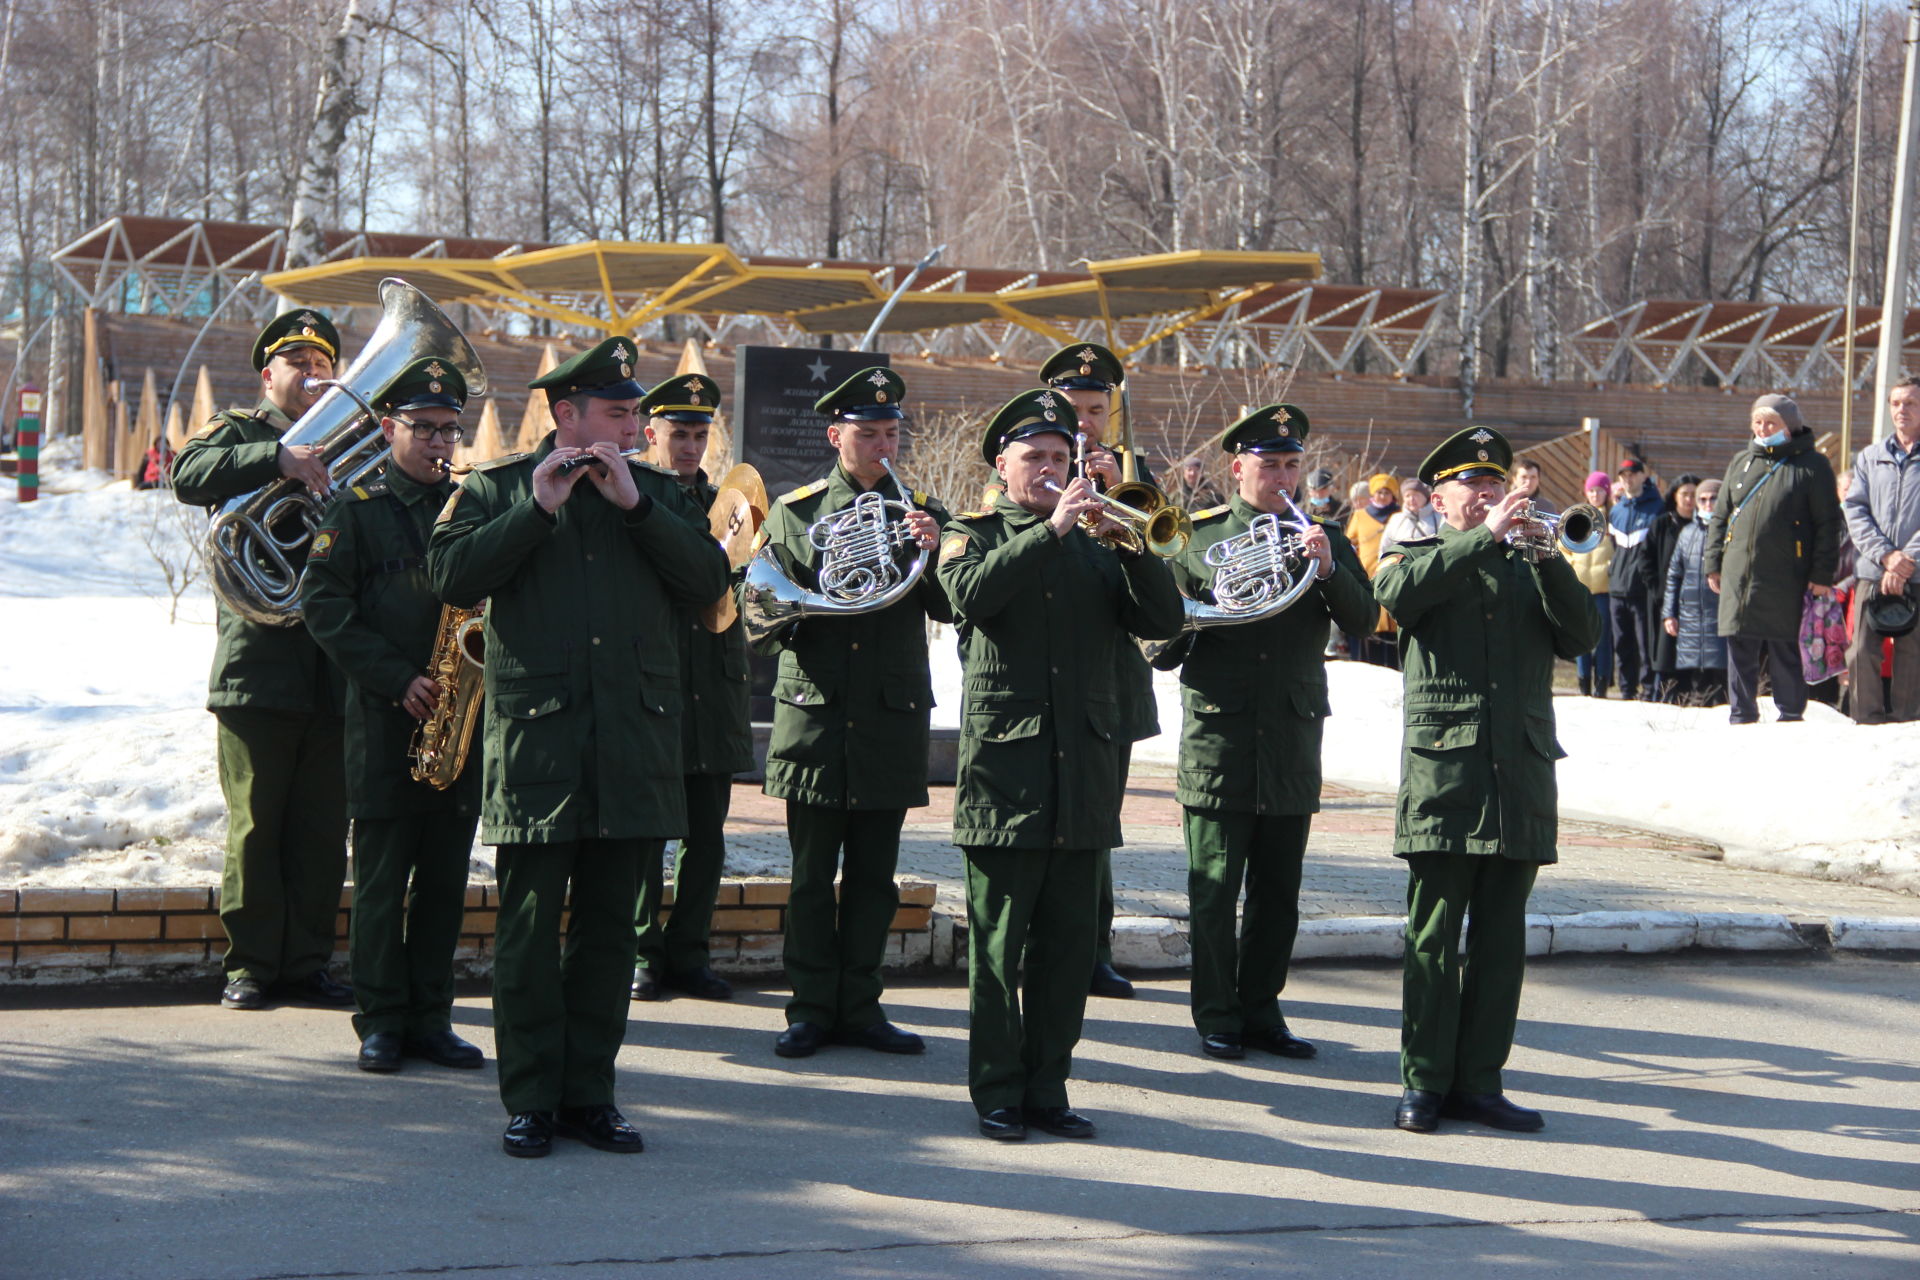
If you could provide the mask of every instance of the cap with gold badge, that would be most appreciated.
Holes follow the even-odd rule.
[[[332,360],[339,360],[340,340],[336,326],[322,313],[308,308],[281,313],[267,323],[256,338],[252,353],[253,367],[258,371],[264,369],[271,358],[305,347],[320,350]]]
[[[1123,362],[1108,348],[1097,343],[1077,343],[1062,348],[1047,359],[1040,368],[1040,379],[1049,386],[1061,389],[1110,391],[1125,379]]]
[[[463,408],[468,395],[467,384],[459,370],[441,359],[431,357],[412,361],[398,376],[376,402],[385,412],[397,412],[427,407],[440,407],[459,411]]]
[[[721,393],[717,382],[702,373],[677,374],[657,385],[642,398],[640,409],[644,416],[655,417],[682,424],[706,424],[712,421],[720,405]]]
[[[1472,427],[1460,431],[1449,437],[1433,450],[1420,465],[1417,475],[1424,482],[1433,485],[1453,480],[1465,480],[1488,476],[1505,479],[1512,462],[1512,449],[1505,437],[1488,427]]]
[[[1293,405],[1281,403],[1261,407],[1245,415],[1229,427],[1222,438],[1221,447],[1227,454],[1304,452],[1311,425],[1304,411]]]
[[[814,409],[830,419],[852,421],[898,419],[905,415],[901,405],[906,396],[906,386],[902,378],[890,368],[878,366],[861,370],[815,402]]]
[[[990,465],[1002,454],[1007,444],[1045,434],[1058,434],[1073,442],[1078,429],[1076,411],[1057,390],[1040,387],[1015,396],[990,418],[983,435],[980,453]]]
[[[633,378],[637,346],[630,338],[615,335],[569,359],[544,376],[531,381],[528,388],[546,391],[550,401],[581,395],[599,399],[622,400],[640,400],[647,390]]]

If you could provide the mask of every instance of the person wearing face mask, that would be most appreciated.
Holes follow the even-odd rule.
[[[1351,508],[1336,495],[1335,488],[1335,476],[1331,470],[1320,468],[1310,473],[1304,510],[1315,519],[1343,524],[1351,513]]]
[[[1649,610],[1651,591],[1657,579],[1653,575],[1653,550],[1649,541],[1665,510],[1661,496],[1639,458],[1628,456],[1615,471],[1616,500],[1608,513],[1608,534],[1616,547],[1609,570],[1610,609],[1614,663],[1623,700],[1654,697]]]
[[[1665,631],[1663,610],[1669,566],[1681,533],[1693,522],[1700,477],[1683,473],[1666,495],[1663,513],[1655,523],[1647,540],[1649,593],[1648,598],[1648,616],[1654,621],[1650,638],[1650,663],[1653,671],[1657,701],[1673,701],[1669,688],[1675,678],[1677,658],[1673,637]]]
[[[1759,668],[1764,658],[1771,673],[1775,703],[1782,722],[1802,720],[1808,695],[1798,647],[1804,593],[1831,594],[1842,520],[1832,467],[1814,446],[1814,434],[1789,396],[1768,394],[1757,398],[1750,413],[1751,440],[1729,465],[1707,532],[1703,565],[1709,588],[1718,595],[1717,632],[1727,639],[1730,723],[1756,723]]]
[[[1717,632],[1716,600],[1706,584],[1702,566],[1709,519],[1715,508],[1722,481],[1710,478],[1698,483],[1693,517],[1681,531],[1667,569],[1661,614],[1663,633],[1673,647],[1672,680],[1664,689],[1664,700],[1681,705],[1714,706],[1725,701],[1726,644]]]

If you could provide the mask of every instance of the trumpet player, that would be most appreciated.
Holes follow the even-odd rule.
[[[1125,379],[1124,365],[1111,349],[1094,343],[1077,343],[1057,350],[1040,368],[1040,378],[1071,405],[1081,434],[1085,437],[1084,468],[1100,490],[1110,490],[1125,478],[1123,455],[1106,442],[1116,391]],[[1125,796],[1133,743],[1158,735],[1160,729],[1149,667],[1135,645],[1123,644],[1115,647],[1115,687],[1119,702],[1117,767],[1119,794]],[[1114,903],[1111,851],[1102,850],[1097,859],[1097,935],[1096,960],[1090,981],[1090,993],[1111,998],[1132,997],[1133,985],[1114,968],[1112,946]],[[1132,452],[1136,480],[1152,484],[1153,478],[1144,458],[1120,445],[1123,452]]]
[[[733,774],[751,770],[754,760],[749,714],[750,676],[744,628],[738,616],[723,633],[710,632],[696,610],[680,609],[676,619],[681,654],[683,786],[689,830],[680,839],[674,865],[674,902],[666,925],[659,923],[664,873],[657,858],[643,868],[636,920],[637,961],[630,993],[636,1000],[658,1000],[663,987],[711,1000],[732,998],[732,987],[711,968],[709,932],[725,858],[724,826],[730,807]],[[701,468],[721,396],[718,384],[703,374],[682,374],[658,384],[640,402],[652,464],[675,474],[684,490],[704,512],[710,510],[719,493]]]
[[[429,674],[442,610],[427,573],[426,549],[434,518],[453,494],[449,459],[465,433],[459,420],[468,392],[461,372],[436,358],[409,364],[378,401],[382,433],[392,452],[383,476],[339,496],[314,536],[300,588],[306,628],[348,679],[346,801],[352,828],[353,905],[349,942],[361,1070],[393,1073],[411,1056],[453,1068],[479,1068],[483,1052],[453,1032],[454,956],[463,917],[469,858],[478,817],[481,764],[471,756],[455,784],[444,791],[412,778],[408,755],[414,729],[433,712],[442,690]]]
[[[1526,903],[1539,866],[1557,861],[1556,760],[1564,755],[1555,738],[1551,686],[1555,656],[1570,659],[1592,647],[1598,630],[1586,588],[1548,539],[1522,550],[1512,544],[1527,497],[1505,491],[1512,450],[1501,434],[1478,426],[1454,434],[1429,454],[1419,467],[1444,524],[1434,539],[1404,543],[1383,557],[1374,581],[1375,596],[1401,626],[1405,726],[1394,847],[1409,869],[1401,1064],[1404,1089],[1394,1123],[1409,1132],[1432,1132],[1444,1116],[1523,1133],[1543,1128],[1541,1113],[1513,1104],[1503,1093],[1502,1069],[1510,1053],[1524,975]],[[1463,923],[1472,918],[1471,948],[1462,958]]]
[[[1291,1032],[1280,1006],[1298,924],[1298,898],[1312,815],[1319,810],[1321,741],[1328,704],[1325,653],[1332,624],[1352,634],[1371,625],[1376,612],[1364,567],[1336,521],[1307,520],[1298,535],[1300,572],[1310,572],[1317,583],[1275,616],[1196,631],[1155,663],[1164,668],[1180,662],[1184,712],[1177,785],[1189,862],[1192,1015],[1203,1054],[1220,1059],[1241,1059],[1249,1047],[1296,1060],[1315,1056],[1315,1046]],[[1194,514],[1194,541],[1171,565],[1177,585],[1190,598],[1209,602],[1219,569],[1209,564],[1207,551],[1246,537],[1257,518],[1273,514],[1284,527],[1302,520],[1295,504],[1310,422],[1297,406],[1276,403],[1255,410],[1232,425],[1222,438],[1236,492],[1230,502]],[[1236,941],[1236,909],[1244,883],[1245,905]]]
[[[725,591],[728,563],[698,508],[673,475],[620,455],[635,436],[643,390],[633,377],[634,345],[612,336],[530,384],[547,395],[556,427],[533,451],[479,464],[438,516],[428,547],[429,572],[440,599],[467,609],[487,600],[482,839],[497,847],[499,890],[493,1001],[500,1093],[510,1118],[501,1145],[511,1157],[544,1157],[557,1134],[615,1154],[639,1153],[644,1141],[614,1103],[615,1061],[626,1028],[640,866],[686,829],[682,780],[680,658],[672,610],[711,603]]]
[[[353,991],[328,974],[345,871],[346,814],[340,677],[305,627],[262,626],[220,602],[218,636],[207,705],[218,721],[218,772],[229,815],[221,889],[221,922],[228,939],[222,1006],[256,1011],[276,995],[328,1006],[352,1006]],[[320,397],[307,380],[331,378],[340,350],[339,333],[324,314],[303,309],[278,315],[261,330],[251,352],[263,396],[254,410],[218,413],[175,457],[169,476],[180,501],[210,507],[288,476],[321,496],[331,491],[328,469],[317,445],[282,446],[279,439]]]
[[[963,724],[953,837],[966,859],[969,930],[969,1088],[981,1134],[1002,1141],[1025,1139],[1031,1127],[1062,1137],[1091,1138],[1095,1125],[1070,1107],[1067,1086],[1095,963],[1098,855],[1120,843],[1120,714],[1115,651],[1131,635],[1168,640],[1182,623],[1179,597],[1165,563],[1141,550],[1117,551],[1093,541],[1078,523],[1095,514],[1106,532],[1115,527],[1087,477],[1069,475],[1077,426],[1070,406],[1056,390],[1033,390],[1014,397],[987,424],[981,447],[1005,486],[988,511],[968,513],[952,522],[941,543],[939,578],[972,631],[965,647]]]
[[[793,991],[775,1053],[786,1058],[808,1057],[829,1042],[897,1054],[923,1053],[923,1039],[890,1023],[882,1007],[881,961],[899,898],[894,876],[905,813],[929,802],[926,779],[932,698],[925,623],[953,618],[945,593],[929,572],[908,595],[883,609],[840,617],[811,618],[777,634],[761,647],[779,655],[764,791],[785,800],[792,865],[783,962]],[[772,506],[762,535],[789,578],[811,590],[817,585],[822,553],[809,532],[873,491],[909,507],[900,518],[919,547],[932,550],[949,513],[926,493],[904,490],[890,468],[898,453],[906,385],[893,370],[864,369],[815,402],[839,461],[830,475],[786,494]]]

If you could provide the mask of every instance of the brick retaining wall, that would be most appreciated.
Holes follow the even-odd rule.
[[[218,888],[0,888],[0,983],[72,978],[135,978],[218,972],[226,940],[218,916]],[[720,885],[710,943],[714,967],[724,973],[761,972],[780,969],[789,884],[785,881],[727,881]],[[935,885],[908,881],[900,886],[901,906],[893,922],[885,965],[891,969],[919,968],[933,962]],[[495,886],[472,885],[467,890],[466,913],[456,959],[462,972],[479,975],[490,971],[499,892]],[[344,968],[352,900],[351,886],[343,890],[337,928],[336,963]]]

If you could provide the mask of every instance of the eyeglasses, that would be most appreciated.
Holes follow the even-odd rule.
[[[408,419],[396,418],[395,423],[409,429],[413,438],[422,442],[436,438],[449,443],[456,444],[465,443],[468,437],[466,428],[457,422],[437,426],[433,424]]]

